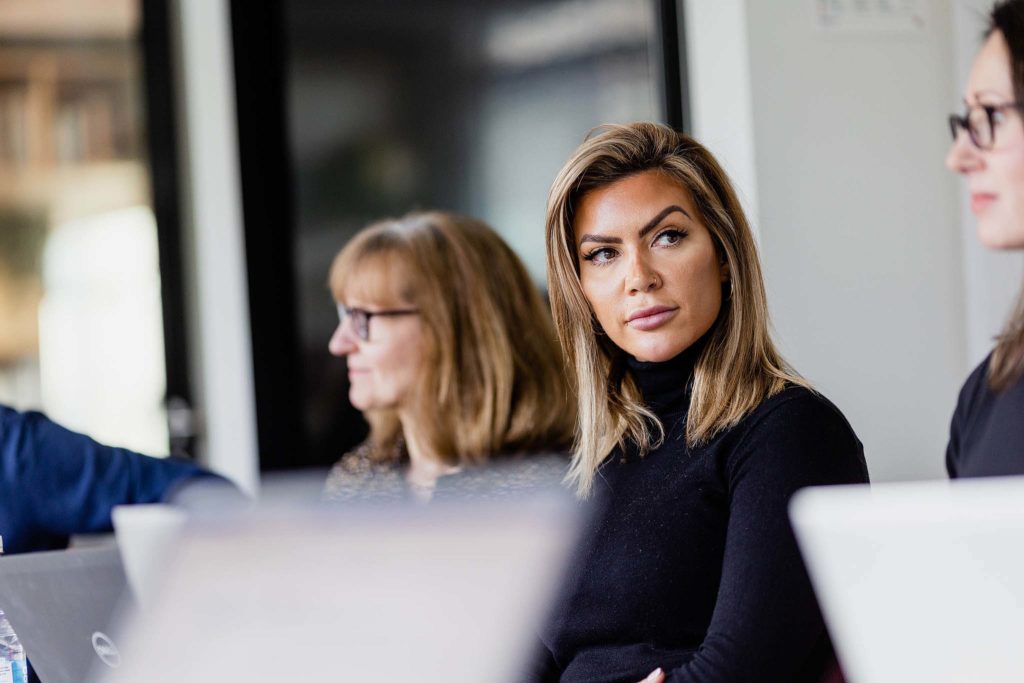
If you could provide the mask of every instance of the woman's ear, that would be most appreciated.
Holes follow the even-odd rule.
[[[723,258],[720,261],[720,281],[724,283],[728,282],[731,278],[730,270],[728,261]]]

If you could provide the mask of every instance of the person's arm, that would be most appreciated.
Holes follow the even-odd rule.
[[[804,486],[861,482],[868,480],[861,446],[844,418],[826,402],[804,394],[781,403],[754,425],[728,460],[726,472],[730,494],[730,514],[721,581],[713,616],[706,637],[693,658],[681,667],[664,672],[666,683],[789,682],[800,679],[805,667],[825,664],[812,661],[828,652],[815,652],[823,645],[824,625],[788,520],[787,505],[793,493]]]
[[[152,458],[125,449],[105,446],[88,437],[71,431],[34,412],[21,413],[0,405],[0,494],[4,499],[0,506],[0,532],[10,553],[57,547],[73,534],[111,531],[111,510],[115,505],[160,502],[185,483],[196,478],[217,477],[191,461],[175,458]]]

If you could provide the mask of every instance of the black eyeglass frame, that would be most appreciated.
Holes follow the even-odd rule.
[[[340,325],[344,325],[347,318],[352,320],[352,330],[361,341],[369,341],[369,330],[370,320],[374,317],[393,317],[418,314],[419,309],[397,309],[377,311],[370,311],[355,307],[349,307],[339,303],[337,307]]]
[[[957,139],[960,129],[966,131],[971,142],[977,149],[986,151],[994,148],[995,142],[996,113],[1001,113],[1010,109],[1015,109],[1019,111],[1024,111],[1024,102],[1018,101],[995,104],[981,104],[968,106],[965,115],[951,114],[948,119],[951,133],[954,143]],[[979,108],[984,111],[986,116],[985,120],[988,126],[988,140],[987,144],[982,144],[978,134],[970,119],[971,111]]]

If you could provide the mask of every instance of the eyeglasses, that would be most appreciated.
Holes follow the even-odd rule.
[[[420,311],[413,309],[403,309],[376,311],[369,311],[359,308],[350,308],[342,304],[338,304],[337,308],[340,324],[344,325],[347,318],[352,320],[352,328],[358,338],[363,341],[369,341],[369,325],[371,318],[376,316],[391,317],[416,314]]]
[[[953,140],[956,140],[960,129],[967,131],[969,138],[974,146],[981,150],[990,150],[994,147],[996,125],[1002,121],[1005,111],[1013,109],[1021,110],[1024,104],[1020,102],[1009,102],[1000,104],[968,106],[965,114],[961,116],[954,114],[950,115],[948,120]]]

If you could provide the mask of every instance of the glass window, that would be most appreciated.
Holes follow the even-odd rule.
[[[305,398],[304,417],[313,457],[320,465],[332,462],[362,434],[348,402],[344,364],[328,355],[326,345],[338,317],[325,283],[332,257],[356,231],[377,218],[400,215],[417,208],[437,208],[473,214],[491,223],[522,257],[539,284],[544,280],[543,218],[548,188],[561,164],[592,127],[604,123],[663,118],[658,3],[651,0],[446,0],[438,3],[419,0],[294,0],[286,3],[287,105],[295,194],[294,267]]]
[[[167,453],[168,439],[164,401],[166,383],[156,225],[151,205],[149,169],[144,154],[139,0],[84,0],[59,4],[34,0],[8,0],[0,4],[0,402],[20,408],[41,408],[57,421],[104,441],[155,454]]]

